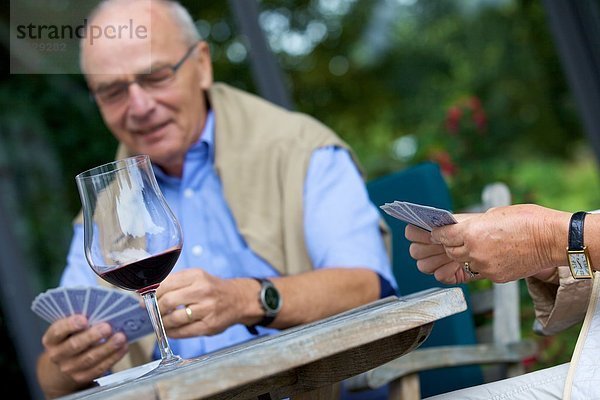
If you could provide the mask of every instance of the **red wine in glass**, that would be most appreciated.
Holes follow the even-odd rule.
[[[81,199],[84,219],[84,247],[86,258],[90,266],[97,275],[108,282],[124,289],[138,292],[144,299],[156,336],[161,356],[161,361],[158,367],[144,376],[173,369],[187,362],[172,352],[166,336],[156,297],[156,290],[160,284],[168,275],[179,257],[183,243],[180,225],[168,205],[158,185],[148,155],[140,155],[116,161],[96,167],[77,175],[76,180]]]
[[[100,275],[103,279],[114,285],[127,290],[134,290],[140,293],[143,293],[152,287],[157,287],[164,278],[169,274],[176,262],[181,252],[181,248],[175,248],[135,262],[130,263],[108,271]]]

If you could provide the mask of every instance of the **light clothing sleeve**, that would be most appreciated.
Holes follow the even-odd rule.
[[[372,269],[395,289],[397,285],[392,273],[389,258],[379,228],[379,213],[369,197],[362,177],[347,150],[330,146],[316,150],[311,157],[306,179],[304,192],[305,202],[304,218],[305,226],[305,238],[310,257],[316,268],[331,267],[364,267]]]
[[[73,236],[67,258],[67,265],[61,277],[60,286],[93,286],[97,285],[97,277],[87,262],[84,251],[83,243],[84,243],[83,234],[83,225],[79,224],[74,224],[74,229]]]
[[[592,280],[575,280],[572,276],[569,267],[564,266],[556,268],[556,273],[545,282],[531,277],[526,279],[527,286],[535,308],[536,319],[534,330],[538,333],[545,335],[554,335],[584,320],[591,293]]]

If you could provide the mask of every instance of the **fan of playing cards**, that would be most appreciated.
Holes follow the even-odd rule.
[[[113,332],[122,331],[130,343],[154,331],[147,312],[140,303],[139,298],[131,293],[107,287],[60,287],[51,289],[39,294],[32,303],[31,308],[38,315],[50,323],[73,314],[81,314],[87,318],[90,326],[101,322],[107,322],[112,326]]]
[[[447,210],[407,202],[395,201],[392,203],[387,203],[379,207],[382,209],[388,214],[407,223],[417,226],[428,231],[431,231],[433,227],[437,227],[457,223],[457,222],[452,213]]]

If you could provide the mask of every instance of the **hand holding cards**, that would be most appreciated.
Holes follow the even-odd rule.
[[[379,207],[382,209],[388,214],[400,220],[429,231],[436,227],[457,223],[457,221],[449,211],[433,207],[406,202],[395,201],[392,203],[387,203]]]
[[[32,303],[31,310],[50,323],[74,314],[80,314],[86,317],[90,326],[102,322],[109,322],[114,332],[120,331],[125,334],[130,343],[154,331],[147,312],[141,305],[138,297],[128,292],[111,288],[101,287],[60,287],[45,291],[37,296]]]

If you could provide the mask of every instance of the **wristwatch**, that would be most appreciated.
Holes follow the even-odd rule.
[[[584,244],[584,221],[587,214],[586,212],[581,211],[573,214],[570,221],[568,240],[567,256],[571,272],[574,279],[589,279],[593,278],[593,270],[587,248]]]
[[[258,333],[256,326],[268,326],[273,322],[281,308],[283,303],[279,292],[275,286],[270,280],[262,278],[252,278],[260,283],[261,287],[259,294],[259,301],[265,313],[263,319],[254,325],[250,326],[247,326],[248,331],[253,335],[257,335]]]

